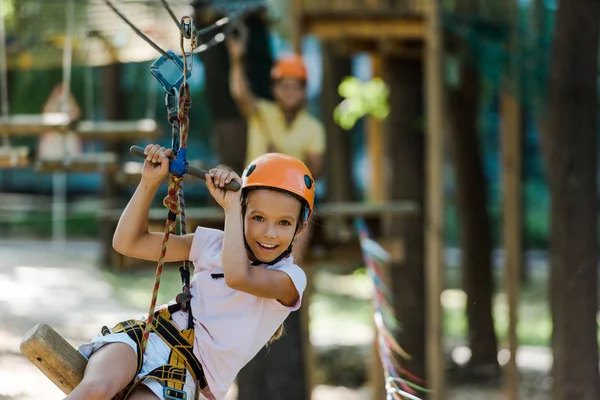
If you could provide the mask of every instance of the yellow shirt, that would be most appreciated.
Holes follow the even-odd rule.
[[[295,157],[306,163],[308,154],[323,154],[327,145],[323,124],[304,110],[300,111],[292,124],[288,126],[284,115],[276,104],[268,100],[260,99],[256,102],[257,112],[248,120],[248,140],[246,158],[246,165],[259,156],[268,152],[268,144],[272,142],[278,151]]]

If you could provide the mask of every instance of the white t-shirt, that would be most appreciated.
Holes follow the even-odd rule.
[[[195,233],[189,257],[195,268],[190,290],[193,297],[191,301],[195,333],[194,352],[203,366],[209,389],[202,392],[205,397],[219,400],[223,399],[241,368],[249,362],[268,341],[291,312],[300,309],[303,292],[306,286],[306,276],[303,270],[293,263],[293,258],[290,256],[267,268],[280,270],[288,274],[292,280],[300,296],[297,302],[291,307],[286,307],[274,299],[262,298],[229,288],[223,278],[214,278],[210,275],[223,273],[221,259],[224,232],[220,230],[198,227]],[[182,329],[187,328],[187,313],[178,312],[173,314],[173,321]]]

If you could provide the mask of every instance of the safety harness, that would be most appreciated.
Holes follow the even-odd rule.
[[[201,364],[193,352],[194,336],[194,329],[179,330],[172,320],[171,315],[181,309],[181,305],[177,303],[156,312],[149,331],[156,333],[171,349],[167,364],[156,368],[139,379],[133,381],[119,394],[118,399],[125,400],[136,387],[147,379],[151,378],[161,381],[164,385],[163,394],[166,400],[186,400],[187,396],[184,387],[186,380],[186,370],[190,373],[196,385],[195,398],[198,398],[198,393],[207,386],[205,375]],[[142,340],[144,331],[146,327],[146,322],[139,320],[127,320],[119,323],[109,330],[105,325],[102,329],[102,334],[106,335],[114,333],[125,333],[137,344],[137,365],[136,376],[140,373],[143,363]]]

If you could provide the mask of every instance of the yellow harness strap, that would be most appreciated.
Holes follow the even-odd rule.
[[[151,331],[157,334],[171,349],[168,364],[158,367],[139,379],[135,380],[121,392],[120,399],[125,400],[129,396],[135,387],[149,377],[165,382],[164,395],[166,399],[186,400],[186,395],[183,389],[186,379],[186,370],[190,372],[194,380],[200,388],[205,388],[207,384],[202,367],[193,353],[194,329],[179,330],[177,326],[172,323],[170,310],[166,308],[157,312],[151,327]],[[145,322],[137,320],[129,320],[118,323],[112,330],[103,329],[103,334],[124,332],[137,344],[137,359],[138,363],[136,375],[140,372],[143,361],[143,355],[140,351]]]

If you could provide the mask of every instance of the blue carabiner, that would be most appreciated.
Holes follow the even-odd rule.
[[[183,61],[179,57],[178,55],[171,50],[165,51],[172,58],[170,59],[162,55],[150,66],[150,71],[163,87],[167,93],[171,93],[174,90],[178,90],[184,79],[183,75],[184,67]],[[191,77],[191,71],[187,71],[186,78]]]

